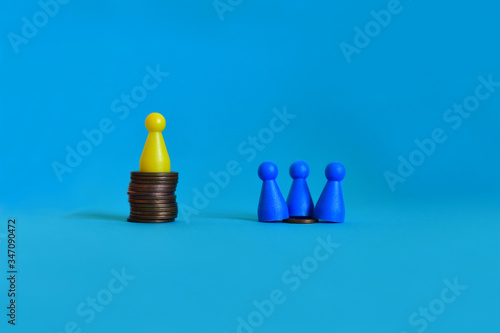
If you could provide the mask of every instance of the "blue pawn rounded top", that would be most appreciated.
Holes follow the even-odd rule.
[[[341,181],[344,179],[345,175],[345,167],[339,162],[332,162],[327,165],[325,172],[326,178],[330,181]]]
[[[309,174],[309,167],[307,163],[303,161],[296,161],[291,165],[289,170],[290,174],[290,176],[294,179],[303,178],[307,178]]]
[[[267,180],[275,180],[277,177],[278,173],[278,169],[275,163],[268,161],[266,161],[261,164],[258,169],[258,174],[260,179],[264,181]]]

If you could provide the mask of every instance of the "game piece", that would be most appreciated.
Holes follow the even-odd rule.
[[[276,181],[276,179],[278,172],[277,166],[272,162],[264,162],[259,166],[258,173],[259,177],[263,182],[258,208],[258,221],[264,222],[281,221],[289,217],[288,207]]]
[[[162,132],[165,128],[166,124],[165,118],[159,113],[151,113],[145,120],[146,127],[149,132],[142,154],[140,161],[140,172],[145,172],[166,173],[170,172],[170,160],[162,134]]]
[[[327,179],[327,183],[324,188],[320,197],[318,200],[315,208],[314,217],[321,220],[332,222],[344,222],[345,210],[341,186],[341,182],[345,175],[345,167],[339,162],[333,162],[328,164],[325,170],[325,174]]]
[[[290,167],[289,171],[293,181],[291,188],[286,201],[288,206],[289,214],[292,217],[312,217],[314,214],[314,204],[306,180],[309,174],[309,167],[305,161],[295,161]]]
[[[161,132],[165,127],[165,120],[163,116],[157,113],[151,113],[146,120],[146,127],[149,132],[140,162],[140,172],[131,172],[131,178],[128,191],[130,207],[130,214],[127,220],[131,222],[154,223],[173,222],[178,214],[178,209],[175,192],[177,187],[178,179],[178,172],[170,172],[170,161]]]

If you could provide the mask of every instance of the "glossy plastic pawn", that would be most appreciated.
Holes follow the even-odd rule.
[[[332,162],[326,167],[325,174],[327,179],[327,183],[324,188],[322,193],[316,205],[314,217],[320,220],[331,222],[344,222],[345,214],[345,209],[340,181],[341,182],[344,178],[345,174],[345,167],[339,162]]]
[[[303,161],[295,161],[290,167],[290,176],[294,179],[287,199],[288,210],[291,217],[313,217],[314,213],[314,205],[307,183],[306,179],[309,175],[309,167],[307,163]]]
[[[276,181],[278,170],[276,165],[272,162],[263,162],[259,167],[258,172],[259,178],[263,181],[259,203],[258,208],[258,220],[262,222],[268,222],[281,221],[289,217],[288,208],[284,198]]]
[[[165,129],[166,123],[165,119],[160,113],[150,113],[146,119],[145,123],[146,127],[149,132],[140,160],[140,172],[161,173],[166,173],[171,171],[170,158],[161,132]]]

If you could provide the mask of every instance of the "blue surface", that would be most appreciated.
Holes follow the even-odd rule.
[[[463,332],[498,331],[499,264],[499,156],[500,88],[499,5],[493,2],[367,1],[322,2],[316,1],[235,1],[212,2],[73,1],[49,8],[45,19],[38,1],[15,1],[4,4],[0,16],[0,249],[0,272],[5,277],[7,258],[7,217],[17,217],[18,293],[17,326],[11,327],[2,313],[0,332],[239,332],[297,332]],[[325,184],[324,168],[331,161],[342,161],[348,172],[342,184],[347,216],[343,224],[288,225],[256,222],[261,183],[256,173],[259,163],[270,159],[280,167],[278,182],[285,198],[292,182],[286,171],[291,162],[304,159],[310,165],[309,187],[316,202]],[[183,209],[176,223],[154,225],[126,223],[128,174],[139,169],[139,160],[147,135],[143,122],[150,112],[161,112],[168,122],[164,135],[174,171],[179,171],[178,201]],[[8,281],[0,281],[0,306],[6,313]],[[30,28],[34,18],[39,27]]]

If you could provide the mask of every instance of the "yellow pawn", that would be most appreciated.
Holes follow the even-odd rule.
[[[160,113],[150,113],[146,119],[145,123],[146,127],[149,132],[140,160],[140,172],[153,172],[160,173],[170,172],[171,170],[170,160],[165,143],[161,132],[165,129],[166,123],[165,119]]]

